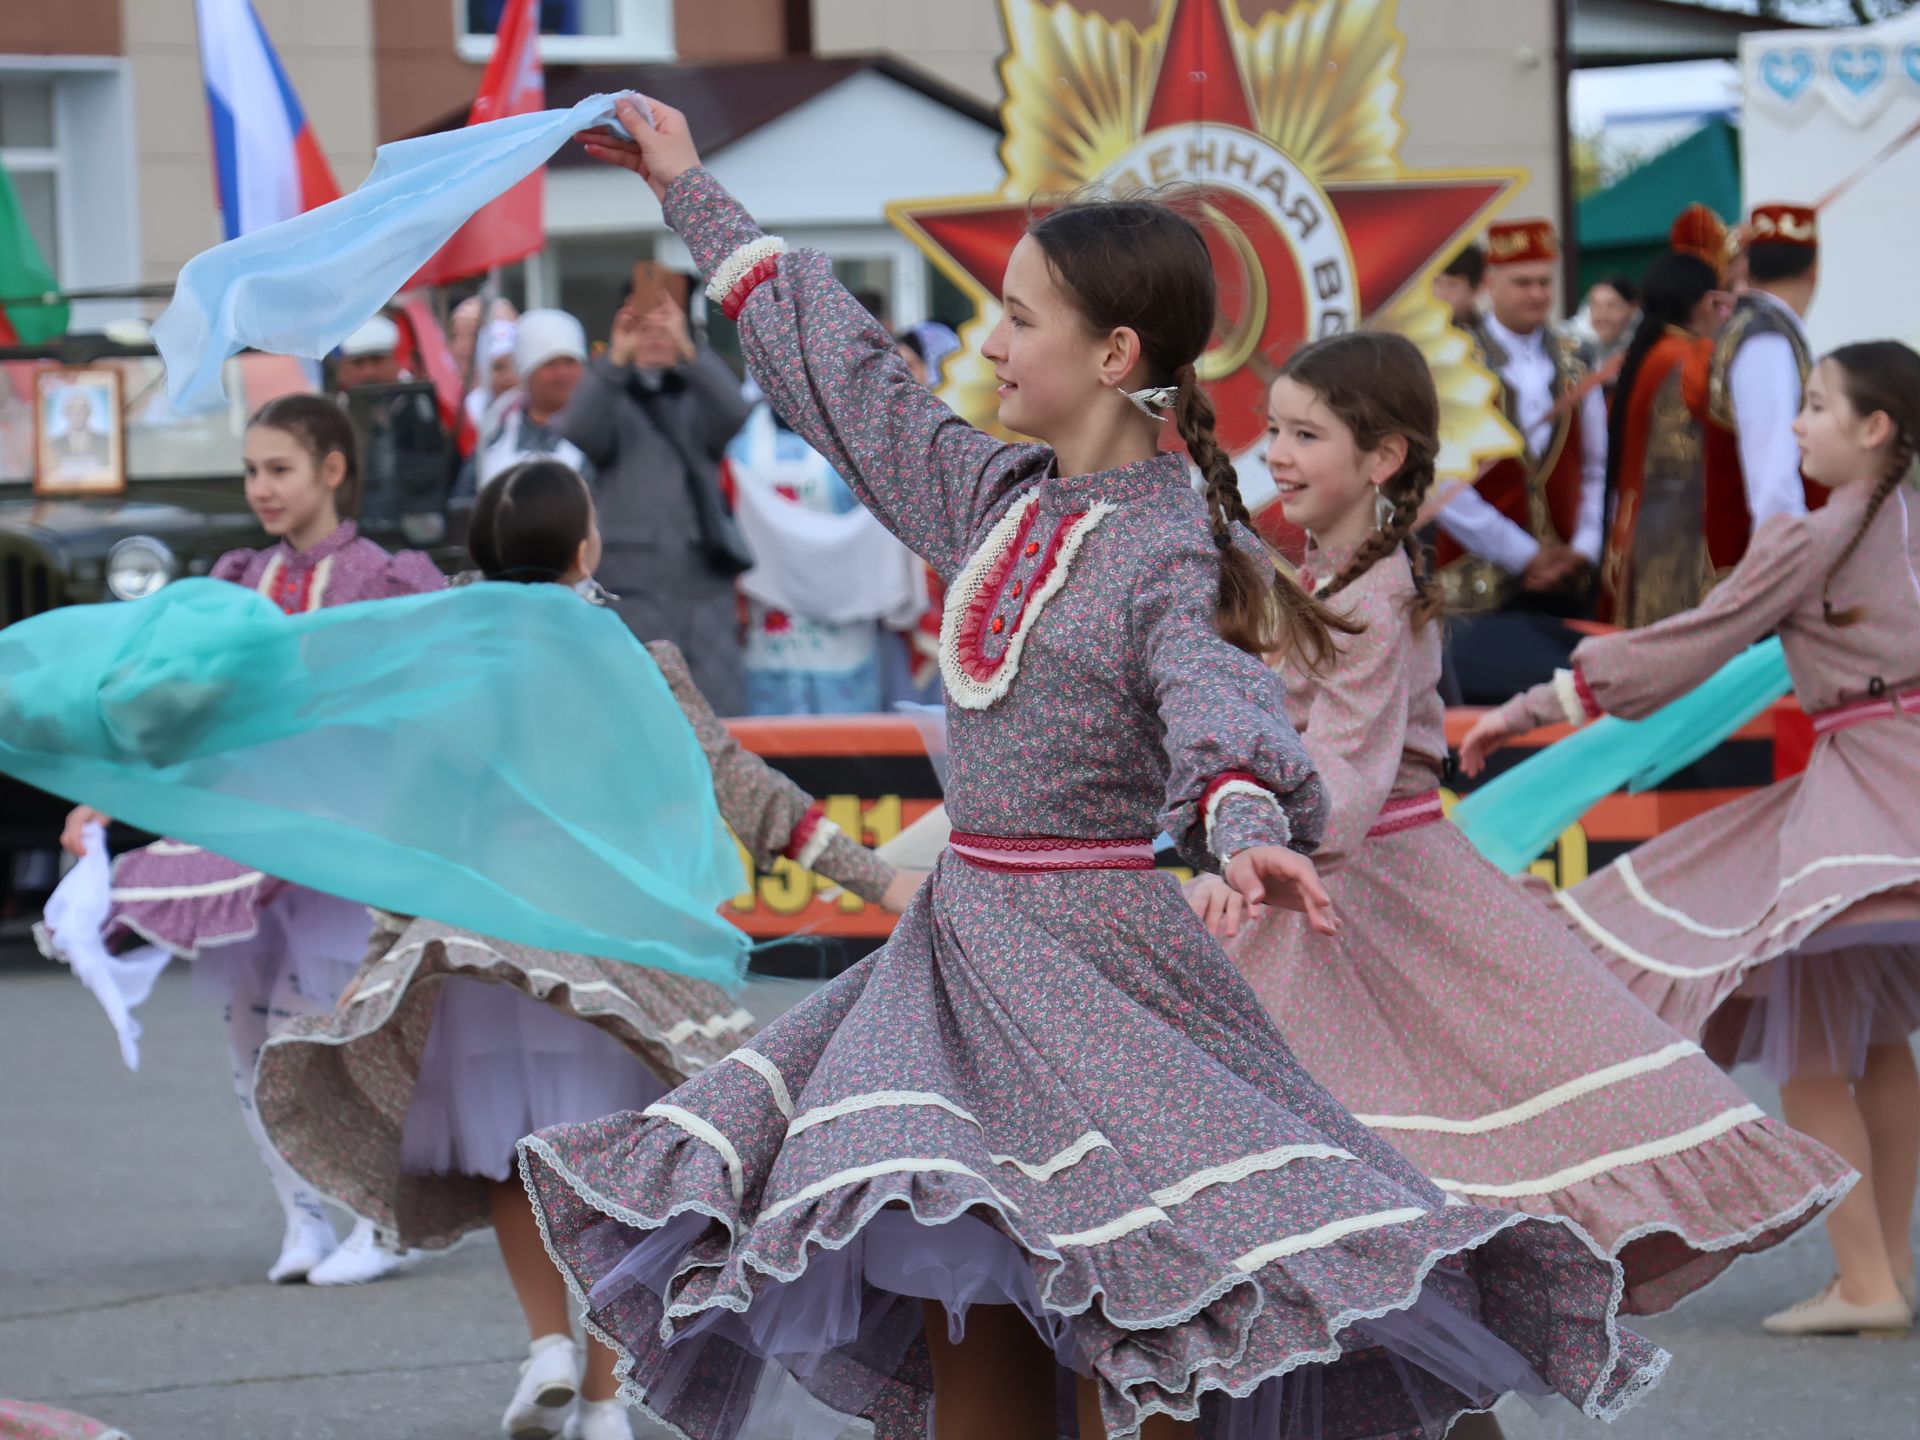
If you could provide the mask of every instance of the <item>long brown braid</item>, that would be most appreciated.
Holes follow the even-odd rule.
[[[1115,200],[1083,200],[1052,211],[1028,227],[1064,291],[1094,336],[1130,328],[1140,342],[1144,386],[1176,386],[1172,418],[1193,462],[1201,469],[1220,568],[1215,627],[1234,646],[1256,655],[1300,653],[1312,669],[1333,654],[1333,632],[1357,633],[1360,627],[1320,603],[1234,541],[1233,525],[1249,523],[1232,463],[1216,439],[1214,405],[1198,381],[1194,365],[1211,340],[1218,306],[1213,264],[1200,228],[1171,204],[1143,197]]]
[[[1313,392],[1352,434],[1357,448],[1371,452],[1390,435],[1401,435],[1408,449],[1400,468],[1378,488],[1392,510],[1339,571],[1315,592],[1323,599],[1344,590],[1396,549],[1404,549],[1410,562],[1416,591],[1407,613],[1417,628],[1439,617],[1444,603],[1428,572],[1427,555],[1413,534],[1420,510],[1435,479],[1439,416],[1437,393],[1426,360],[1408,339],[1388,332],[1356,331],[1328,337],[1296,351],[1279,373]]]
[[[1864,606],[1856,605],[1837,611],[1828,595],[1834,579],[1853,557],[1887,499],[1905,479],[1914,462],[1920,429],[1920,354],[1900,342],[1883,340],[1851,344],[1834,350],[1822,363],[1838,370],[1846,397],[1855,414],[1863,418],[1884,412],[1896,428],[1887,470],[1877,483],[1865,511],[1850,540],[1823,577],[1821,594],[1825,623],[1838,627],[1850,626],[1864,617]]]

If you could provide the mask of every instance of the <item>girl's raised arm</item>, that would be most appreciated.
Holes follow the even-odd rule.
[[[1780,516],[1763,523],[1739,565],[1696,607],[1641,629],[1620,631],[1584,640],[1573,652],[1573,669],[1511,699],[1500,712],[1508,734],[1520,734],[1547,723],[1583,723],[1604,713],[1630,720],[1642,719],[1697,687],[1747,646],[1767,635],[1798,607],[1820,574],[1808,560],[1807,517]]]
[[[814,251],[788,251],[783,241],[763,234],[746,211],[700,163],[683,114],[651,101],[652,118],[633,100],[622,100],[618,112],[631,140],[602,130],[585,138],[590,155],[639,173],[660,197],[667,222],[686,243],[708,284],[708,297],[738,323],[746,362],[777,413],[823,455],[889,529],[949,579],[973,549],[973,537],[1008,492],[1044,467],[1050,454],[1044,447],[1004,443],[964,422],[915,380],[895,352],[892,336],[834,279],[828,258]]]

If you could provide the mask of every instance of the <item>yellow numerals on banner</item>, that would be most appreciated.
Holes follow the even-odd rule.
[[[1576,823],[1562,832],[1551,851],[1529,867],[1529,873],[1538,876],[1557,889],[1570,888],[1588,878],[1590,867],[1587,836],[1582,826]]]
[[[837,888],[832,881],[802,870],[793,860],[777,859],[770,873],[757,874],[751,855],[735,838],[745,885],[729,904],[736,911],[749,912],[761,907],[776,915],[791,916],[804,912],[818,893]],[[824,817],[833,822],[843,833],[875,848],[895,839],[903,827],[903,804],[899,795],[884,795],[864,805],[860,797],[852,795],[834,795],[823,800]],[[838,896],[837,906],[843,913],[858,913],[866,903],[845,890]]]

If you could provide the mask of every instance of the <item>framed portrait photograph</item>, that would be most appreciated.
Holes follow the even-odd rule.
[[[124,492],[127,483],[121,373],[117,368],[46,366],[35,374],[35,443],[34,494],[56,496],[112,495]]]

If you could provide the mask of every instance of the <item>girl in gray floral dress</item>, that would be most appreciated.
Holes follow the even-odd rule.
[[[1453,1204],[1301,1071],[1246,984],[1151,860],[1157,830],[1243,892],[1335,926],[1309,862],[1326,802],[1259,649],[1325,648],[1326,614],[1272,572],[1249,530],[1195,370],[1216,313],[1212,264],[1197,227],[1145,201],[1071,206],[1035,223],[1010,259],[1003,316],[983,347],[1001,379],[1002,424],[1049,443],[1009,443],[968,426],[912,380],[886,335],[833,279],[827,259],[766,237],[698,161],[682,115],[655,102],[656,127],[628,100],[619,115],[633,141],[596,133],[589,151],[646,177],[731,318],[772,403],[944,582],[951,846],[884,948],[646,1111],[548,1131],[522,1141],[522,1163],[552,1251],[588,1303],[590,1324],[623,1352],[628,1396],[686,1436],[828,1433],[858,1414],[882,1437],[1232,1436],[1416,1437],[1513,1391],[1563,1394],[1595,1416],[1616,1414],[1654,1382],[1667,1357],[1616,1326],[1620,1272],[1573,1223]],[[1176,430],[1187,453],[1159,451]]]

